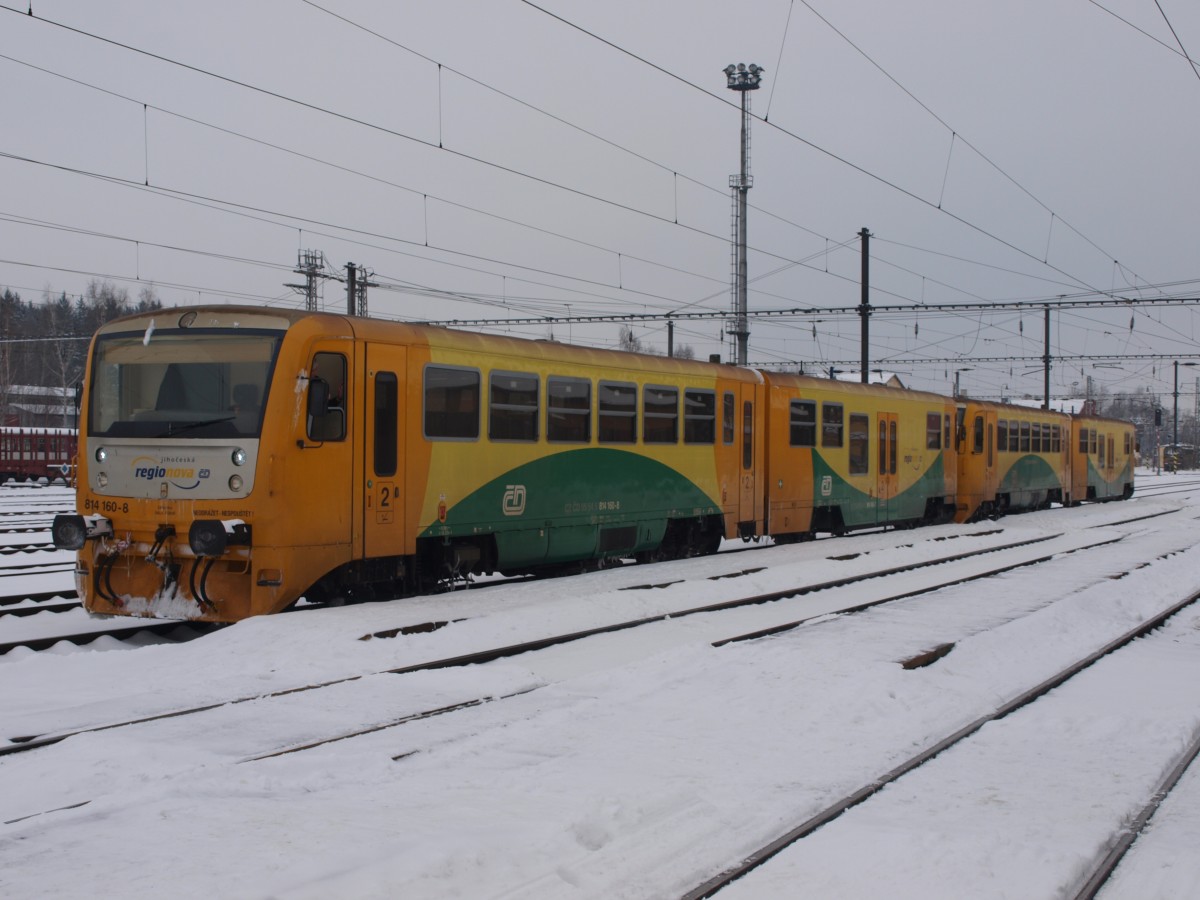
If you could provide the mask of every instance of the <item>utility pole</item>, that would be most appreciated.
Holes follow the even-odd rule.
[[[740,175],[730,176],[730,186],[733,191],[735,240],[733,274],[734,326],[730,333],[736,340],[736,364],[744,366],[748,360],[748,339],[747,302],[748,284],[746,216],[747,212],[747,193],[753,182],[749,172],[749,92],[759,88],[763,69],[755,64],[731,64],[724,69],[728,88],[741,93],[741,110]]]
[[[318,286],[321,278],[328,277],[324,274],[325,264],[324,252],[312,250],[300,250],[298,254],[298,264],[294,272],[305,277],[305,284],[288,284],[284,285],[304,294],[305,300],[305,309],[309,312],[316,312],[318,308]]]
[[[364,266],[357,266],[353,263],[347,263],[347,294],[347,311],[350,316],[368,317],[367,296],[367,286],[378,286],[369,281],[373,273]]]
[[[1044,310],[1044,354],[1043,358],[1044,372],[1044,396],[1043,409],[1050,410],[1050,381],[1051,359],[1050,328],[1050,308],[1048,304]]]
[[[868,230],[865,226],[859,233],[861,240],[861,300],[858,310],[861,321],[861,382],[865,384],[869,383],[869,319],[870,315],[869,292],[869,241],[870,235]]]

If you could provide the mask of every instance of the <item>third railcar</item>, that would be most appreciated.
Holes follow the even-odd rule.
[[[629,557],[647,560],[714,552],[722,538],[772,535],[783,541],[871,526],[962,520],[1014,508],[1082,499],[1070,478],[1070,418],[959,401],[927,393],[833,382],[735,367],[333,315],[231,307],[208,307],[131,316],[102,326],[91,345],[81,415],[77,514],[55,520],[55,543],[78,551],[76,582],[86,607],[93,612],[230,621],[286,608],[302,596],[321,599],[396,596],[473,573],[538,571]],[[1016,451],[998,448],[998,422],[1016,422]],[[1116,457],[1107,445],[1096,471],[1115,475]],[[1030,427],[1030,450],[1023,450],[1023,421]],[[1092,474],[1096,497],[1111,495]]]
[[[1128,498],[1133,493],[1136,437],[1133,423],[1090,416],[1080,416],[1014,405],[965,400],[958,403],[959,467],[957,521],[1047,507],[1054,503],[1072,506],[1084,501]]]

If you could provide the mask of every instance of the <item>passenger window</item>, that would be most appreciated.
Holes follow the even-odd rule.
[[[944,424],[943,445],[947,450],[951,449],[951,417],[948,415],[944,415]]]
[[[374,471],[377,476],[386,477],[395,475],[397,467],[398,427],[398,387],[397,376],[391,372],[378,372],[375,377],[374,386]]]
[[[634,383],[619,383],[600,381],[598,387],[598,435],[600,443],[636,443],[637,388]]]
[[[822,405],[822,447],[839,448],[844,445],[844,438],[843,434],[844,422],[843,418],[844,412],[841,404],[826,403]]]
[[[480,399],[480,373],[473,369],[428,365],[424,372],[424,429],[426,438],[470,440],[479,438]]]
[[[940,413],[932,412],[934,413],[927,413],[927,449],[933,450],[937,450],[941,449],[941,417]]]
[[[867,474],[869,466],[869,416],[851,413],[850,417],[849,454],[849,474]]]
[[[591,383],[585,379],[558,377],[551,376],[547,381],[547,439],[553,442],[590,443],[591,405]]]
[[[535,374],[496,371],[489,375],[489,439],[499,441],[515,441],[534,442],[538,439],[539,399],[539,377]]]
[[[1098,444],[1098,466],[1103,469],[1106,465],[1105,442],[1105,435],[1099,435]]]
[[[1008,449],[1008,431],[1007,433],[1008,424],[1007,420],[997,420],[997,448],[998,452],[1006,452]]]
[[[1020,424],[1020,445],[1019,449],[1021,453],[1026,453],[1030,452],[1030,423],[1023,420]]]
[[[1097,431],[1094,429],[1089,429],[1088,432],[1089,448],[1089,452],[1094,455],[1097,453]]]
[[[645,443],[672,444],[678,442],[678,392],[677,388],[647,385],[643,390],[643,434]]]
[[[732,445],[735,439],[736,423],[736,405],[734,396],[732,392],[727,392],[723,394],[722,432],[724,445]]]
[[[686,389],[684,393],[684,442],[688,444],[713,444],[715,440],[715,392],[706,390]]]
[[[816,401],[793,400],[790,404],[790,445],[801,447],[816,447]]]
[[[310,377],[310,400],[307,421],[307,435],[310,440],[322,442],[344,440],[346,436],[346,357],[341,353],[319,352],[314,354]],[[313,402],[314,386],[325,395],[322,402]]]

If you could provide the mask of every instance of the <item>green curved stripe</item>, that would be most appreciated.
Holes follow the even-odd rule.
[[[1131,470],[1131,461],[1127,460],[1124,466],[1110,479],[1106,477],[1103,471],[1097,468],[1092,458],[1088,457],[1088,466],[1087,482],[1089,487],[1093,488],[1097,499],[1118,496],[1123,494],[1125,484],[1133,481]]]
[[[637,453],[605,448],[587,448],[560,452],[517,467],[484,485],[448,508],[444,522],[434,522],[422,531],[421,537],[449,537],[494,534],[502,567],[557,562],[605,554],[613,546],[601,547],[601,531],[625,528],[624,532],[611,532],[609,540],[617,540],[620,552],[651,548],[660,542],[668,520],[721,513],[720,505],[683,474],[666,465]]]
[[[870,486],[868,491],[862,490],[840,475],[815,449],[813,455],[813,508],[839,507],[846,528],[855,528],[890,522],[920,519],[925,515],[928,497],[945,497],[944,454],[939,452],[932,463],[911,486],[889,500],[882,500],[870,493],[878,484],[877,475],[863,476],[862,482]],[[829,477],[829,492],[824,491],[824,481]]]
[[[998,493],[1009,494],[1013,496],[1044,492],[1063,488],[1063,484],[1053,466],[1040,456],[1029,454],[1020,457],[1008,468],[998,488]]]

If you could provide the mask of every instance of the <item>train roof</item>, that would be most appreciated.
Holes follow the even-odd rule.
[[[169,308],[122,317],[103,325],[97,333],[116,333],[148,329],[152,322],[159,328],[211,326],[285,329],[307,320],[324,320],[331,332],[353,335],[364,340],[378,339],[403,340],[427,344],[435,348],[478,352],[524,359],[625,369],[635,366],[639,371],[726,378],[761,383],[764,377],[756,370],[727,364],[566,344],[557,341],[488,334],[445,327],[350,316],[345,314],[243,306],[200,306]]]
[[[771,385],[793,388],[803,392],[815,393],[833,391],[841,394],[862,395],[883,397],[890,396],[943,404],[949,402],[951,398],[936,393],[883,384],[866,384],[792,373],[766,371],[762,373]]]

